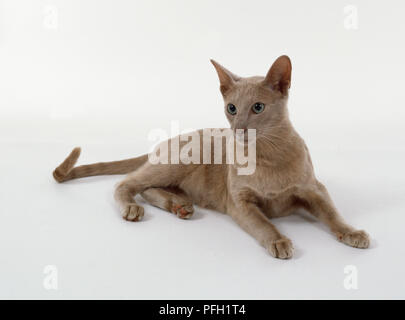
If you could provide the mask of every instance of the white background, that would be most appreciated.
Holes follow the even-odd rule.
[[[403,1],[214,1],[0,0],[0,298],[113,298],[252,299],[295,298],[312,299],[405,298],[404,215],[405,208],[404,139],[404,38]],[[147,138],[149,131],[158,127],[169,130],[171,120],[180,121],[181,129],[226,126],[217,76],[208,59],[212,57],[240,76],[263,75],[280,54],[288,54],[294,65],[289,109],[293,123],[309,146],[318,178],[325,183],[344,217],[352,224],[369,232],[373,240],[369,250],[354,249],[337,242],[324,226],[304,214],[273,220],[280,230],[293,240],[296,250],[292,260],[285,261],[274,259],[227,216],[198,208],[191,221],[183,221],[161,210],[145,205],[145,220],[139,223],[126,222],[120,217],[112,196],[114,185],[122,178],[118,176],[89,178],[58,185],[51,177],[51,172],[76,145],[83,148],[80,164],[132,157],[147,152],[152,144]],[[58,290],[46,290],[43,286],[46,265],[56,265],[58,272]],[[345,290],[344,267],[352,264],[358,268],[358,290]],[[354,4],[358,11],[358,30],[346,30],[344,6]]]

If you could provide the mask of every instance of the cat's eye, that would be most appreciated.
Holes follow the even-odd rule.
[[[264,110],[265,106],[263,103],[258,102],[256,103],[252,106],[252,110],[257,114],[262,112]]]
[[[227,105],[227,110],[231,115],[235,115],[237,112],[237,108],[234,106],[236,105],[230,104]]]

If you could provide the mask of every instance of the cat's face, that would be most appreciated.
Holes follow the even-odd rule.
[[[241,78],[232,73],[214,61],[212,61],[218,73],[220,81],[220,89],[224,99],[225,114],[229,122],[232,129],[256,129],[256,136],[262,135],[272,127],[277,126],[287,115],[286,102],[290,85],[291,73],[291,64],[290,59],[286,56],[280,56],[274,63],[265,77],[257,77]]]

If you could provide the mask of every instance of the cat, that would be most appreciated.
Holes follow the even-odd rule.
[[[291,240],[279,232],[275,226],[270,222],[270,218],[289,215],[301,207],[328,226],[337,239],[347,245],[358,248],[368,248],[370,242],[368,234],[362,230],[357,230],[345,222],[336,209],[324,185],[316,179],[308,148],[303,140],[294,129],[289,119],[287,105],[291,79],[292,64],[288,56],[283,55],[276,59],[265,77],[258,76],[242,78],[231,72],[215,61],[211,60],[219,77],[220,91],[223,97],[225,113],[232,130],[240,129],[244,131],[251,129],[256,129],[256,169],[252,175],[238,175],[236,164],[150,164],[147,154],[132,159],[73,167],[82,151],[76,147],[62,164],[54,170],[53,176],[59,183],[72,179],[97,175],[116,174],[128,174],[124,180],[117,185],[115,192],[115,198],[120,207],[123,218],[130,221],[139,221],[144,215],[144,208],[137,204],[134,198],[138,193],[150,204],[175,214],[182,219],[189,219],[194,211],[193,204],[228,214],[243,229],[257,240],[274,258],[287,259],[292,257],[294,248]],[[208,151],[207,145],[201,142],[201,148]]]

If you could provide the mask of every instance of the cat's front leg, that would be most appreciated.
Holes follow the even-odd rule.
[[[281,234],[273,224],[268,220],[255,203],[243,200],[240,200],[233,205],[231,210],[228,213],[239,225],[243,229],[252,236],[263,246],[264,246],[273,257],[283,259],[288,259],[292,257],[293,253],[293,245],[290,239]]]
[[[335,234],[338,240],[350,246],[358,248],[369,248],[370,240],[368,234],[362,230],[357,230],[345,222],[336,209],[325,187],[318,181],[312,186],[298,191],[298,196],[301,200],[304,207],[307,211],[315,216],[324,223],[329,226],[330,230]]]

